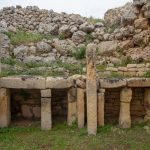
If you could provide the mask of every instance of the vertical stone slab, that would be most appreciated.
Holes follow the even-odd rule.
[[[73,123],[74,122],[76,121],[77,117],[77,93],[76,88],[72,88],[68,90],[68,111],[67,122],[70,127]]]
[[[0,127],[7,127],[10,123],[11,119],[10,106],[10,93],[9,89],[1,88],[0,89]]]
[[[130,104],[132,97],[132,89],[130,88],[123,88],[120,94],[120,109],[119,122],[119,126],[122,128],[130,128],[131,126],[131,121],[130,108]]]
[[[78,128],[84,128],[84,124],[85,120],[84,122],[85,118],[85,101],[84,103],[85,90],[80,88],[77,88],[77,112],[78,124]]]
[[[51,97],[42,97],[41,100],[41,126],[42,130],[50,130],[52,127],[52,120],[51,105]],[[48,94],[47,91],[43,91],[42,89],[41,94],[42,95],[47,95],[47,94],[50,95],[51,95],[51,90],[49,91],[50,93]]]
[[[98,93],[98,126],[102,126],[100,127],[104,126],[104,109],[105,99],[105,95],[104,97],[105,93]]]
[[[87,78],[86,85],[87,101],[87,126],[88,134],[91,135],[96,135],[97,131],[97,88],[96,77],[95,60],[95,54],[97,46],[94,44],[89,44],[87,47],[86,53],[87,65]]]
[[[144,120],[146,121],[150,121],[150,88],[146,88],[148,89],[145,89],[144,98],[144,103],[146,114]]]

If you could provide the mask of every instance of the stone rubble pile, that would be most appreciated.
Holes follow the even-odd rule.
[[[11,7],[7,7],[3,8],[0,12],[0,29],[2,41],[2,47],[0,50],[0,59],[10,58],[13,57],[21,61],[26,62],[52,62],[59,59],[64,62],[74,64],[81,63],[85,63],[85,60],[76,60],[73,55],[76,51],[82,47],[86,47],[88,43],[93,43],[97,44],[97,65],[110,64],[120,64],[126,58],[130,58],[134,61],[141,63],[149,61],[150,57],[150,47],[149,43],[150,39],[150,11],[149,7],[150,3],[148,0],[133,0],[133,3],[127,3],[125,6],[109,10],[106,13],[103,21],[94,22],[87,18],[75,14],[57,13],[51,10],[42,10],[35,6],[29,6],[23,9],[21,6]],[[47,35],[52,35],[56,37],[50,40],[44,39],[36,43],[29,43],[17,45],[13,45],[6,34],[3,32],[17,32],[18,28],[26,31],[27,32],[39,33]]]

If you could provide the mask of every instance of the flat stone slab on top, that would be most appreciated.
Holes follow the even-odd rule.
[[[66,79],[58,77],[56,78],[51,77],[47,77],[46,80],[46,88],[55,89],[61,89],[70,88],[74,86],[74,80],[72,79]]]
[[[46,86],[45,79],[44,77],[40,77],[26,76],[12,76],[10,77],[4,77],[0,78],[0,87],[5,88],[21,89],[45,89],[45,84]]]
[[[100,84],[100,88],[118,88],[127,86],[127,82],[126,79],[111,78],[107,78],[109,79],[106,78],[104,79],[99,79]]]
[[[127,86],[130,87],[150,87],[150,78],[131,78],[127,79]]]

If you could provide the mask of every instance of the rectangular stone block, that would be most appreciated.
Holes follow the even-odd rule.
[[[78,128],[83,128],[84,127],[84,123],[85,121],[84,122],[85,118],[85,104],[84,100],[85,96],[84,98],[85,94],[85,90],[80,88],[77,88],[77,112],[78,124]]]
[[[100,87],[103,88],[116,88],[125,87],[127,84],[126,79],[102,79],[98,80],[100,81]]]
[[[10,105],[10,92],[9,90],[4,88],[0,88],[0,127],[8,127],[8,124],[9,126],[11,120]]]
[[[77,118],[77,101],[76,88],[72,88],[68,90],[68,111],[67,122],[70,127],[76,120]]]
[[[47,77],[46,82],[46,88],[55,89],[61,89],[70,88],[74,86],[74,81],[71,79],[57,78]]]
[[[127,86],[130,87],[150,87],[150,78],[129,78],[131,79],[127,79]]]
[[[52,127],[52,120],[51,105],[51,98],[41,98],[41,126],[42,130],[50,130]]]
[[[50,98],[51,96],[51,89],[44,89],[46,90],[41,90],[41,97],[44,98]]]
[[[0,86],[4,88],[8,88],[23,89],[45,89],[45,78],[41,77],[37,77],[23,76],[16,76],[12,77],[4,77],[0,78]]]
[[[105,98],[104,93],[98,93],[98,125],[100,126],[104,126],[104,110]]]

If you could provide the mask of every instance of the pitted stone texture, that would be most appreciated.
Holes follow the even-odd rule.
[[[84,100],[85,90],[80,88],[77,88],[77,112],[78,124],[78,128],[83,128],[84,126],[84,125],[85,121],[84,123],[85,117],[85,104]]]
[[[74,83],[72,79],[57,78],[47,77],[46,82],[46,88],[55,89],[61,89],[70,88],[74,86]]]
[[[127,86],[130,87],[150,87],[150,79],[148,78],[129,78],[131,79],[127,79]]]
[[[95,54],[97,46],[94,44],[89,44],[87,47],[86,53],[87,63],[87,76],[86,85],[87,101],[87,124],[88,134],[91,135],[96,135],[97,131],[97,87],[96,76],[95,59]]]
[[[52,120],[51,105],[51,98],[42,98],[41,101],[41,126],[42,130],[50,130],[52,127]]]
[[[130,128],[131,126],[131,121],[130,108],[130,104],[132,97],[132,89],[128,88],[123,88],[120,94],[120,102],[121,100],[120,105],[120,109],[119,122],[119,126],[122,128]]]
[[[41,97],[46,98],[52,97],[51,96],[51,89],[44,89],[46,90],[41,90]]]
[[[76,120],[77,118],[77,89],[76,88],[72,88],[68,90],[68,111],[67,122],[70,127]]]
[[[0,86],[6,88],[24,89],[45,89],[45,78],[41,77],[37,77],[23,76],[15,76],[13,77],[4,77],[0,78]]]
[[[11,118],[10,107],[10,91],[8,89],[0,88],[0,127],[7,127],[10,123]]]
[[[98,93],[98,125],[100,126],[104,126],[105,122],[104,124],[104,111],[105,97],[105,93]]]
[[[115,79],[111,78],[113,79],[100,79],[100,87],[103,88],[116,88],[125,87],[127,84],[126,79],[119,79],[113,78]]]

